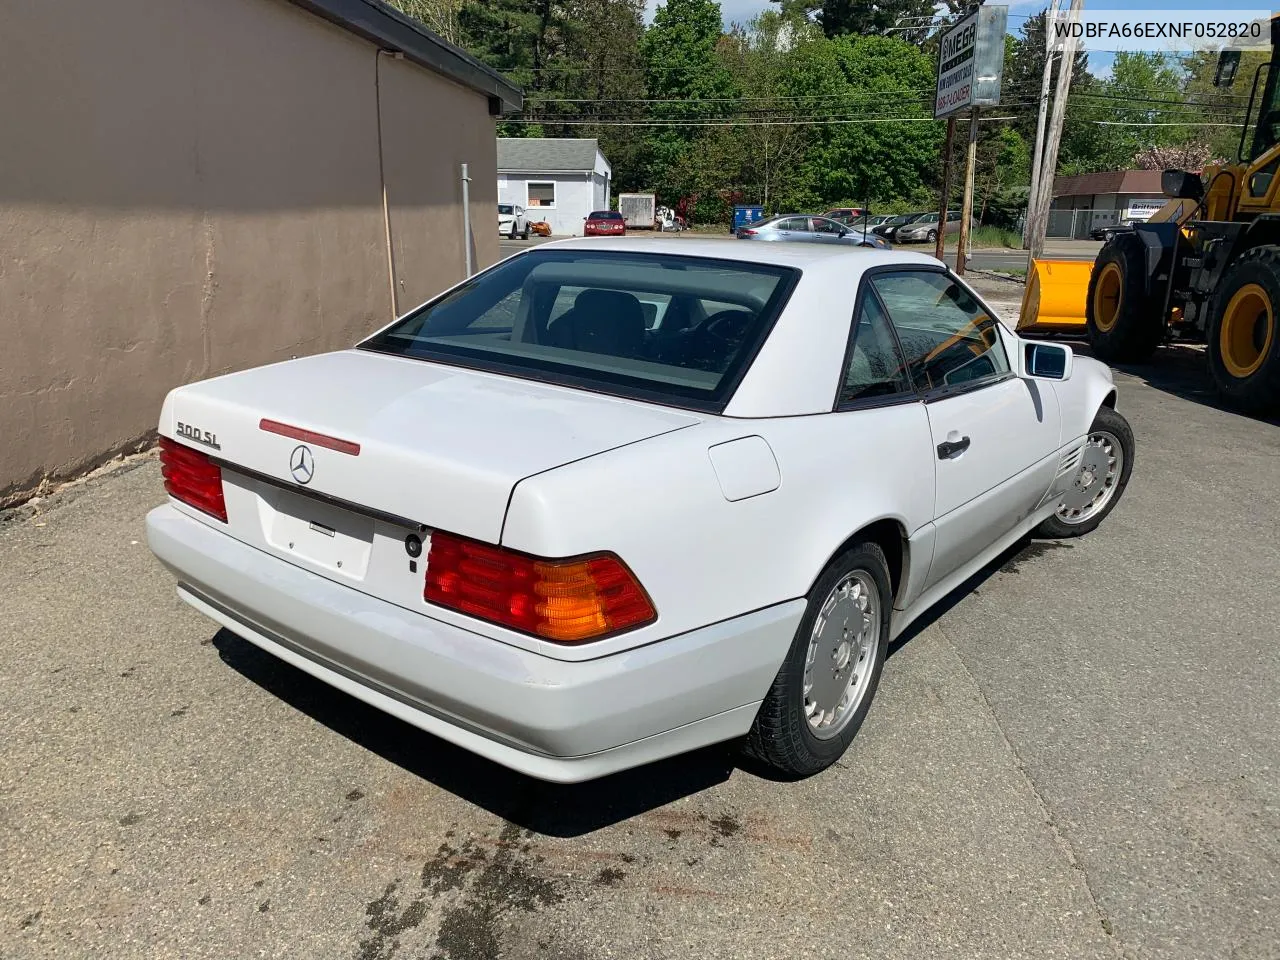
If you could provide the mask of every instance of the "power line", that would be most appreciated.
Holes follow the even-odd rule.
[[[560,125],[567,126],[615,126],[638,127],[683,126],[713,126],[724,127],[747,126],[778,126],[876,123],[937,123],[931,115],[922,117],[817,119],[807,118],[788,120],[731,120],[657,121],[578,120],[526,119],[504,120],[509,123]],[[982,122],[1017,119],[1012,116],[981,117]]]
[[[1099,120],[1090,121],[1096,125],[1115,126],[1150,127],[1173,127],[1196,126],[1229,127],[1239,128],[1246,125],[1242,123],[1236,123],[1205,121],[1150,122],[1109,121]]]

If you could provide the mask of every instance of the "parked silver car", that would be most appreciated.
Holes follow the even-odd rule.
[[[936,211],[922,216],[897,228],[894,238],[898,243],[921,242],[936,242],[939,232],[939,216]],[[962,219],[961,210],[948,211],[944,234],[958,234]],[[970,225],[972,230],[977,226],[976,219],[971,217]]]
[[[892,249],[887,241],[867,231],[854,228],[825,217],[797,214],[784,214],[764,219],[739,228],[736,232],[737,238],[749,240],[834,243],[881,249]]]
[[[928,215],[928,211],[894,215],[879,224],[873,225],[872,231],[875,235],[880,236],[887,240],[895,240],[897,230],[903,226]]]

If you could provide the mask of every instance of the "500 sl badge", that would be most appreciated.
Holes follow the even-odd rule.
[[[215,434],[208,431],[204,431],[193,425],[177,422],[176,427],[176,434],[181,437],[217,450],[221,449]]]

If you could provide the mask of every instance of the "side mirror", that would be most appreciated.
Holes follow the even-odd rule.
[[[1072,370],[1074,354],[1070,347],[1062,345],[1036,341],[1020,340],[1021,368],[1018,374],[1025,378],[1059,381],[1064,381],[1070,378]]]
[[[1167,170],[1162,173],[1162,191],[1165,196],[1178,199],[1188,199],[1198,201],[1204,196],[1204,186],[1199,174],[1178,170]]]

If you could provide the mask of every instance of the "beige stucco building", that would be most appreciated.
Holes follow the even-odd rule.
[[[14,502],[46,480],[66,477],[149,440],[165,392],[175,385],[265,362],[342,347],[465,276],[461,165],[469,164],[473,261],[477,268],[497,260],[495,115],[520,106],[520,93],[500,76],[376,0],[18,0],[0,7],[0,501]]]

